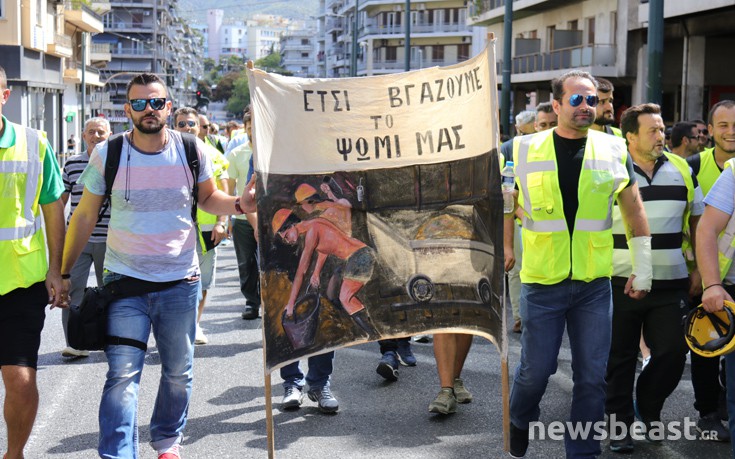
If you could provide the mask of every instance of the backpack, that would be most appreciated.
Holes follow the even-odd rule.
[[[119,167],[123,144],[124,136],[124,132],[113,136],[108,139],[107,155],[105,163],[105,170],[104,175],[106,187],[105,192],[105,199],[98,217],[98,224],[102,219],[104,214],[110,206],[110,201],[112,189]],[[185,133],[181,133],[182,142],[185,150],[187,161],[193,177],[192,195],[193,199],[192,212],[192,221],[196,224],[198,188],[197,180],[199,176],[200,166],[196,143],[196,137],[190,134]]]

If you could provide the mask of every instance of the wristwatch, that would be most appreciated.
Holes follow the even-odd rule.
[[[225,222],[218,222],[215,224],[221,226],[225,231],[227,228],[227,223]]]

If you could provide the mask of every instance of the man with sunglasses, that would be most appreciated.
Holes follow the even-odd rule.
[[[597,77],[596,79],[598,83],[597,91],[598,103],[596,107],[596,115],[594,123],[590,129],[616,136],[623,138],[621,130],[616,127],[612,126],[615,121],[615,115],[613,103],[614,99],[614,86],[609,80]]]
[[[695,124],[698,132],[699,151],[704,152],[708,148],[710,148],[710,132],[707,125],[703,120],[699,119],[695,119],[690,121]]]
[[[199,127],[197,136],[207,145],[211,146],[217,149],[220,153],[224,154],[226,150],[226,141],[218,135],[210,133],[210,128],[214,123],[210,123],[206,115],[199,113],[198,115]]]
[[[523,458],[528,448],[530,423],[540,420],[540,404],[550,377],[557,369],[559,348],[566,328],[568,332],[574,372],[570,419],[574,427],[593,432],[592,426],[604,420],[605,398],[605,374],[611,337],[611,284],[613,247],[612,226],[612,204],[617,199],[626,226],[633,259],[633,272],[626,284],[625,293],[635,299],[644,297],[651,285],[650,234],[628,153],[623,139],[591,130],[598,101],[596,80],[587,72],[571,71],[552,81],[553,107],[558,116],[558,126],[553,129],[515,139],[513,152],[522,218],[521,319],[523,324],[521,357],[510,396],[510,455]],[[600,442],[593,433],[573,439],[567,430],[565,437],[567,457],[596,457],[601,453]]]
[[[680,122],[673,125],[670,132],[671,140],[671,152],[685,159],[699,152],[698,131],[695,124],[690,122]]]
[[[201,272],[201,295],[198,307],[195,342],[198,345],[208,344],[208,339],[200,325],[201,318],[207,298],[207,292],[215,286],[215,277],[217,253],[216,249],[220,242],[227,237],[229,215],[214,215],[197,208],[197,222],[199,230],[197,249],[199,256],[199,265]],[[214,176],[219,189],[228,193],[228,171],[229,163],[220,152],[210,145],[203,143],[202,151],[212,163]],[[177,110],[174,115],[174,128],[179,132],[191,134],[201,139],[201,129],[199,123],[199,114],[193,107],[184,107]]]
[[[68,303],[61,277],[60,267],[64,236],[64,207],[61,197],[63,190],[61,175],[55,154],[44,132],[31,129],[10,121],[1,113],[11,94],[4,69],[0,66],[0,181],[3,185],[0,197],[0,257],[3,274],[0,278],[0,371],[5,392],[3,406],[7,447],[4,457],[8,459],[20,459],[31,432],[38,408],[37,363],[46,306],[67,308]],[[45,235],[42,226],[41,213],[45,224]]]
[[[134,77],[127,85],[125,111],[134,128],[123,134],[120,162],[110,199],[111,214],[108,234],[104,282],[135,283],[153,292],[113,299],[108,308],[107,334],[117,339],[105,346],[108,368],[99,411],[100,430],[98,452],[102,458],[138,458],[137,406],[139,384],[146,354],[145,347],[152,329],[161,363],[160,385],[150,424],[151,444],[160,459],[178,459],[192,389],[193,359],[199,283],[199,269],[196,251],[197,234],[192,215],[194,200],[192,194],[196,184],[198,206],[211,214],[224,215],[255,211],[254,180],[246,187],[241,197],[233,197],[217,189],[210,159],[204,154],[201,141],[194,139],[199,160],[198,177],[193,177],[184,146],[183,134],[165,127],[171,108],[165,84],[157,75],[144,73]],[[62,264],[62,276],[68,273],[82,250],[97,220],[106,193],[105,164],[111,140],[94,150],[89,163],[79,180],[86,187],[70,223]]]

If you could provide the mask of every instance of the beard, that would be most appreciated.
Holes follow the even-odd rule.
[[[596,117],[594,123],[599,126],[604,126],[611,125],[614,123],[614,119],[612,113],[604,113],[602,117]]]
[[[137,120],[133,120],[134,126],[141,132],[145,134],[155,134],[161,131],[166,124],[161,120],[156,117],[147,115]],[[147,120],[155,120],[155,124],[149,125],[143,123]]]

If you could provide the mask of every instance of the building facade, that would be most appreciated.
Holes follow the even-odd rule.
[[[295,76],[312,78],[317,76],[317,48],[316,31],[307,29],[296,28],[282,35],[280,44],[281,66]]]
[[[93,44],[109,47],[112,59],[100,75],[100,90],[92,96],[92,113],[108,116],[115,132],[130,128],[123,109],[126,98],[125,86],[134,75],[145,72],[157,74],[166,81],[174,107],[195,105],[196,84],[203,74],[203,47],[200,36],[178,16],[175,0],[116,0],[107,14],[103,18],[105,32],[93,37]]]
[[[12,95],[2,112],[14,122],[45,131],[56,152],[64,152],[66,148],[66,139],[71,133],[79,134],[81,122],[81,82],[84,75],[85,89],[90,89],[99,83],[99,71],[97,67],[105,65],[106,56],[94,52],[89,39],[90,34],[102,32],[102,21],[99,13],[105,11],[109,4],[97,2],[33,0],[21,2],[4,1],[0,10],[0,64],[6,71]]]
[[[348,0],[322,0],[320,4],[319,27],[320,34],[317,52],[317,69],[320,76],[329,77],[361,76],[394,73],[406,70],[406,53],[408,53],[410,70],[427,67],[452,65],[465,60],[480,52],[484,43],[477,40],[478,32],[483,33],[482,29],[474,30],[468,20],[468,9],[465,0],[430,0],[410,3],[410,12],[406,14],[406,2],[398,0],[364,0],[356,2]],[[410,48],[406,51],[405,38],[407,20],[410,25]]]
[[[648,65],[647,44],[649,6],[646,0],[513,0],[511,81],[513,94],[513,114],[550,99],[550,80],[571,69],[581,69],[614,82],[616,114],[618,118],[625,107],[647,101],[646,87]],[[709,107],[720,99],[735,97],[735,89],[726,67],[719,64],[719,57],[735,44],[735,31],[731,26],[735,20],[735,4],[730,0],[700,0],[694,1],[664,1],[665,34],[662,76],[663,96],[662,110],[666,123],[695,118],[706,118]],[[505,0],[476,0],[470,4],[470,23],[485,27],[498,38],[498,56],[501,61],[504,32]]]

